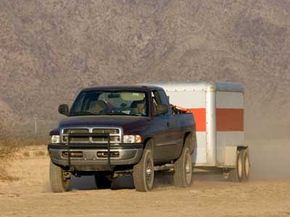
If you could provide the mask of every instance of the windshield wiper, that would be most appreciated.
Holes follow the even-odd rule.
[[[71,116],[76,116],[89,115],[101,115],[99,113],[85,112],[75,112],[70,115]]]
[[[110,113],[105,113],[105,115],[131,115],[123,112],[108,112]]]
[[[143,116],[140,114],[129,113],[119,112],[114,112],[104,113],[100,113],[84,112],[76,112],[69,115],[72,116],[78,116],[93,115],[91,116],[96,115],[117,115],[132,116]]]

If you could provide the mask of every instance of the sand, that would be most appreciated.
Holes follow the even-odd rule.
[[[125,177],[114,182],[113,189],[100,190],[96,189],[92,177],[73,178],[72,192],[55,194],[50,191],[48,176],[49,159],[47,155],[35,154],[25,154],[20,154],[13,159],[8,169],[9,174],[17,177],[20,179],[12,182],[6,181],[0,182],[0,216],[6,217],[13,216],[28,216],[32,217],[37,216],[59,216],[63,217],[84,216],[149,216],[153,217],[158,216],[196,216],[208,217],[219,216],[275,216],[279,217],[290,216],[290,179],[286,177],[264,180],[261,174],[247,183],[235,183],[224,181],[219,174],[194,174],[194,181],[191,187],[187,188],[177,188],[173,186],[170,177],[157,176],[154,188],[152,192],[144,193],[136,192],[133,188],[131,177]]]

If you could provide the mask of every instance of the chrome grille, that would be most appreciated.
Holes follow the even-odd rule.
[[[70,139],[70,143],[107,143],[107,138],[98,138],[90,136],[86,137],[73,137],[74,134],[88,134],[88,135],[93,133],[96,134],[109,134],[110,136],[110,143],[120,143],[121,141],[122,132],[120,128],[111,128],[93,127],[91,128],[68,128],[62,129],[62,133],[61,137],[63,143],[67,143],[68,134],[69,134],[71,135]]]
[[[73,129],[63,129],[62,140],[65,143],[67,143],[67,140],[68,136],[67,135],[69,134],[73,136],[73,134],[89,133],[89,129],[80,129],[77,128]],[[70,139],[70,143],[89,143],[90,141],[90,137],[76,138],[78,137],[71,137]]]

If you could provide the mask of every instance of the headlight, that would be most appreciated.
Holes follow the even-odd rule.
[[[142,141],[142,137],[139,135],[124,135],[123,140],[124,143],[141,143]]]
[[[51,138],[51,143],[53,144],[60,143],[60,136],[58,135],[52,135]]]

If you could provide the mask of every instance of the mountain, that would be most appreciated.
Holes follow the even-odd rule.
[[[47,1],[35,0],[22,1],[10,0],[0,0],[0,108],[2,119],[7,121],[1,123],[9,130],[31,134],[40,132],[45,135],[61,116],[57,114],[57,106],[61,103],[70,103],[81,88],[94,85],[174,81],[214,80],[239,82],[244,84],[246,91],[246,125],[248,136],[287,137],[290,126],[290,102],[289,98],[290,70],[290,0],[272,0],[262,1],[248,0],[224,1],[198,0],[119,0],[99,1],[87,0],[51,0]]]

